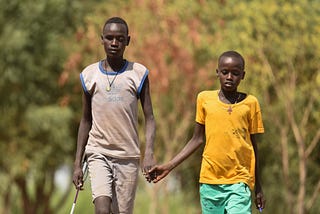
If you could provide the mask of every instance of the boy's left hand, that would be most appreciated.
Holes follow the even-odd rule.
[[[256,203],[256,208],[260,210],[261,210],[265,208],[266,200],[264,197],[263,192],[258,192],[257,194],[256,192],[255,205]]]
[[[154,158],[153,155],[146,155],[144,158],[142,168],[142,172],[148,182],[150,182],[154,179],[152,175],[152,174],[149,173],[149,170],[154,166],[155,166],[156,163]]]

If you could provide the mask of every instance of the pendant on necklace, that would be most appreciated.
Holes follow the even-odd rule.
[[[232,112],[232,108],[233,107],[229,106],[227,111],[230,115]]]
[[[106,91],[110,92],[109,91],[111,90],[110,85],[107,85],[106,87]]]

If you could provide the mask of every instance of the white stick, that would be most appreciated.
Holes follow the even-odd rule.
[[[70,214],[73,214],[74,212],[75,207],[78,195],[80,188],[81,187],[77,187],[77,189],[73,204],[71,209]]]
[[[70,213],[70,214],[74,214],[75,203],[73,203]]]
[[[73,214],[74,212],[75,207],[78,196],[79,191],[81,187],[79,187],[81,186],[77,187],[77,189],[73,204],[71,209],[70,214]],[[87,168],[87,164],[86,160],[83,164],[82,170],[83,174],[83,176],[85,175]]]

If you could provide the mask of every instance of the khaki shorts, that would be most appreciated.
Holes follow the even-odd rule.
[[[139,159],[120,159],[108,157],[104,155],[93,153],[89,153],[91,154],[87,154],[89,173],[91,184],[93,202],[98,196],[109,196],[112,200],[112,213],[133,213],[133,210],[135,197],[139,171]]]

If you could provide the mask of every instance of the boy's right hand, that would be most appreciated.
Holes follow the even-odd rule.
[[[80,189],[81,190],[83,186],[83,173],[81,167],[75,167],[74,169],[73,178],[73,182],[75,186],[76,189]]]
[[[151,168],[148,172],[149,176],[154,184],[155,183],[156,183],[165,177],[170,173],[171,169],[171,168],[168,164],[164,164],[162,165],[157,165]]]

